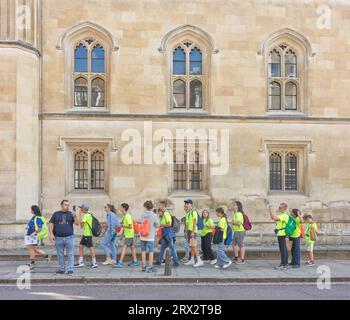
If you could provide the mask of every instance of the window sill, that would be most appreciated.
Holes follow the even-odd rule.
[[[306,115],[305,113],[298,111],[269,111],[265,113],[267,114],[265,115],[270,116],[296,116],[305,117]]]
[[[209,115],[209,112],[203,109],[172,109],[168,111],[168,114],[185,115]]]
[[[90,114],[99,113],[110,113],[110,111],[106,108],[88,108],[72,107],[74,108],[66,109],[66,113],[74,114],[79,113],[85,113],[87,114],[92,113]]]
[[[98,190],[87,191],[83,191],[79,190],[81,191],[70,191],[67,195],[67,196],[76,197],[83,197],[81,198],[87,197],[91,197],[91,196],[104,198],[105,197],[109,197],[109,195],[107,191],[105,190],[98,191]]]
[[[296,192],[290,191],[271,191],[269,192],[268,192],[267,196],[272,197],[289,197],[302,198],[306,198],[308,197],[304,194],[306,193],[295,191]]]
[[[171,198],[194,198],[209,199],[210,197],[210,196],[207,192],[201,191],[174,191],[169,194],[170,199]]]

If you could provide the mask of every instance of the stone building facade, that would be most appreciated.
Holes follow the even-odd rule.
[[[9,238],[23,233],[23,223],[28,219],[30,205],[39,203],[46,216],[59,207],[59,201],[66,197],[73,205],[88,201],[96,215],[102,217],[105,203],[129,202],[136,217],[140,214],[144,200],[167,198],[177,216],[183,215],[183,199],[192,198],[198,208],[214,209],[221,204],[230,208],[232,198],[241,200],[255,223],[255,235],[259,241],[273,229],[266,212],[267,203],[276,205],[282,201],[313,214],[322,226],[324,243],[346,243],[350,232],[350,86],[350,4],[345,1],[299,1],[145,0],[62,1],[46,0],[0,0],[0,237]],[[216,153],[222,156],[226,149],[227,170],[216,175],[214,162],[201,161]],[[204,133],[199,139],[191,137],[185,144],[173,139],[179,128]],[[166,149],[175,157],[173,163],[156,163],[152,153],[164,154]],[[131,135],[138,137],[130,150]],[[201,146],[207,147],[204,157],[200,150]]]

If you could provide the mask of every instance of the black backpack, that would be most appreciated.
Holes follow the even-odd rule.
[[[181,225],[181,222],[174,216],[172,216],[172,225],[173,231],[175,234],[179,233]]]
[[[92,226],[89,225],[90,228],[94,237],[99,237],[101,235],[102,231],[102,227],[100,223],[96,217],[91,214],[90,214],[92,217]]]
[[[220,228],[217,226],[216,225],[215,232],[213,239],[213,244],[219,244],[223,242],[223,234],[224,234],[222,230],[221,232],[221,228]]]

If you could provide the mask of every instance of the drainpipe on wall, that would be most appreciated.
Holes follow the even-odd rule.
[[[39,168],[39,188],[38,192],[39,192],[38,196],[39,206],[42,211],[43,209],[43,121],[42,117],[43,109],[43,100],[42,96],[43,90],[43,9],[42,0],[38,0],[37,17],[38,15],[38,41],[39,49],[41,53],[39,63],[39,115],[38,119],[39,123],[39,164],[38,162]]]

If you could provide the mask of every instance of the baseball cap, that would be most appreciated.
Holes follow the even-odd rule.
[[[193,201],[189,199],[190,200],[185,200],[184,202],[186,203],[184,204],[189,204],[193,205]]]
[[[86,211],[89,211],[90,208],[89,205],[85,204],[83,204],[80,206],[78,207]]]

